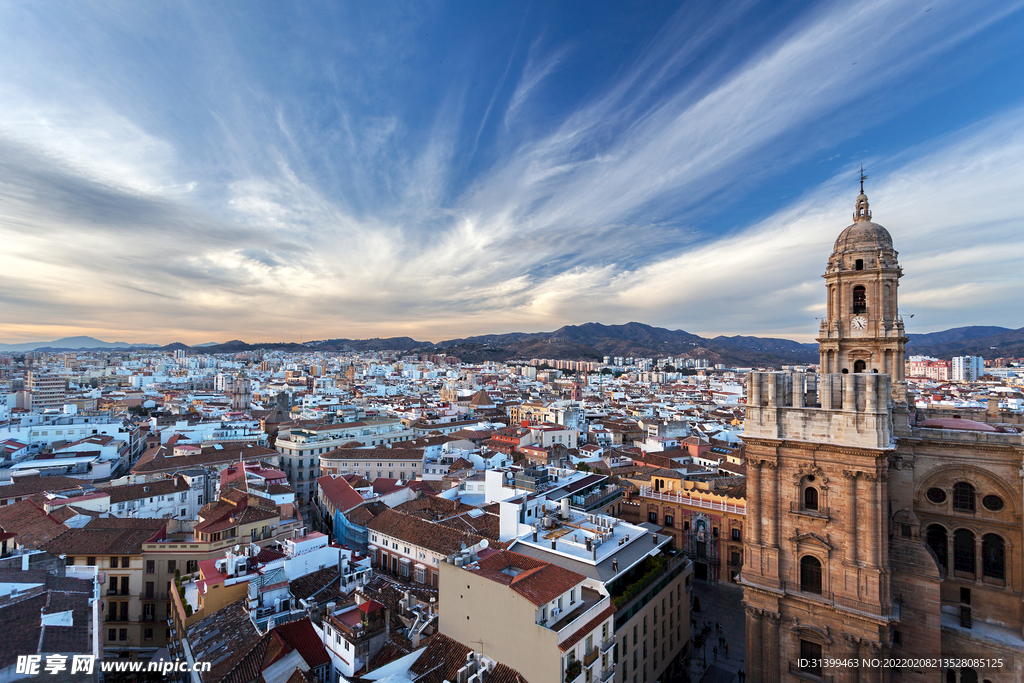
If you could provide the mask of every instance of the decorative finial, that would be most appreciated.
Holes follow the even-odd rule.
[[[867,177],[862,164],[860,171],[860,180],[861,192],[857,199],[855,211],[853,215],[854,221],[870,221],[871,217],[868,200],[864,191],[864,181]]]

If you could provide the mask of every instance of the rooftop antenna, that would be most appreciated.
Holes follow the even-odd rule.
[[[864,171],[863,163],[860,170],[860,186],[861,194],[865,193],[864,192],[864,182],[868,177]]]

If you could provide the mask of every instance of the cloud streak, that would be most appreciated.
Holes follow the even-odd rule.
[[[699,14],[686,6],[621,60],[622,68],[570,102],[561,94],[590,54],[582,41],[534,25],[519,32],[532,44],[520,67],[515,56],[518,35],[483,91],[458,66],[444,79],[415,65],[416,49],[395,55],[376,39],[360,46],[355,31],[338,45],[320,46],[333,60],[310,73],[286,66],[217,96],[206,84],[230,81],[245,56],[228,40],[196,100],[181,103],[188,125],[155,124],[165,111],[134,115],[133,80],[111,96],[111,86],[82,82],[65,98],[29,86],[29,74],[0,83],[0,167],[0,273],[0,338],[19,342],[53,330],[154,342],[243,338],[281,340],[399,334],[435,339],[478,333],[547,329],[574,322],[642,320],[701,333],[755,333],[807,338],[816,330],[823,263],[853,204],[847,166],[831,166],[831,174],[804,177],[799,188],[758,216],[728,217],[778,173],[794,173],[928,95],[905,86],[1017,10],[1019,4],[941,4],[926,18],[912,2],[834,3],[798,17],[770,17],[775,31],[750,43],[750,2],[726,3]],[[1016,326],[1022,208],[1016,194],[1024,175],[1024,115],[1018,107],[977,114],[951,131],[908,147],[897,144],[873,154],[872,200],[879,221],[891,228],[907,272],[901,299],[929,329],[975,322]],[[402,99],[420,78],[441,78],[437,96]],[[374,49],[393,72],[390,91],[375,97],[371,75],[382,78]],[[421,18],[399,28],[395,40],[421,31]],[[292,61],[305,70],[320,55],[293,53]],[[189,40],[212,51],[205,27]],[[171,92],[145,96],[171,108]],[[363,63],[351,61],[361,46],[371,52]],[[966,231],[977,246],[958,250]],[[42,47],[54,38],[41,30],[35,36]],[[504,122],[484,133],[488,117]],[[296,76],[315,85],[300,90]]]

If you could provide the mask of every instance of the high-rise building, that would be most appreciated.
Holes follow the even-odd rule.
[[[967,382],[977,381],[984,373],[984,362],[982,356],[962,356],[952,358],[952,375],[951,379],[954,381]]]
[[[26,388],[32,395],[32,409],[61,408],[66,400],[66,381],[62,376],[36,370],[29,370],[26,376]]]
[[[897,305],[897,283],[902,274],[888,230],[873,222],[864,192],[857,199],[853,224],[840,233],[826,271],[827,314],[819,336],[822,374],[749,373],[744,440],[747,446],[747,523],[742,574],[747,629],[746,668],[751,683],[789,681],[903,681],[1004,682],[1024,680],[1024,629],[1020,463],[1024,457],[1024,440],[1019,433],[956,417],[927,419],[909,402],[903,375],[906,338]],[[890,666],[885,659],[938,658],[915,666]]]

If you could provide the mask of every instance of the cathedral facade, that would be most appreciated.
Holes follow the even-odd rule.
[[[825,271],[827,313],[819,329],[820,373],[749,373],[744,441],[747,445],[747,528],[742,576],[746,614],[746,670],[751,682],[824,681],[832,683],[917,681],[937,683],[999,683],[1024,680],[1024,584],[1021,549],[1024,545],[1024,438],[1013,428],[958,417],[929,419],[917,413],[904,379],[906,334],[898,306],[898,286],[902,273],[889,231],[874,222],[862,186],[851,225],[839,234]]]

